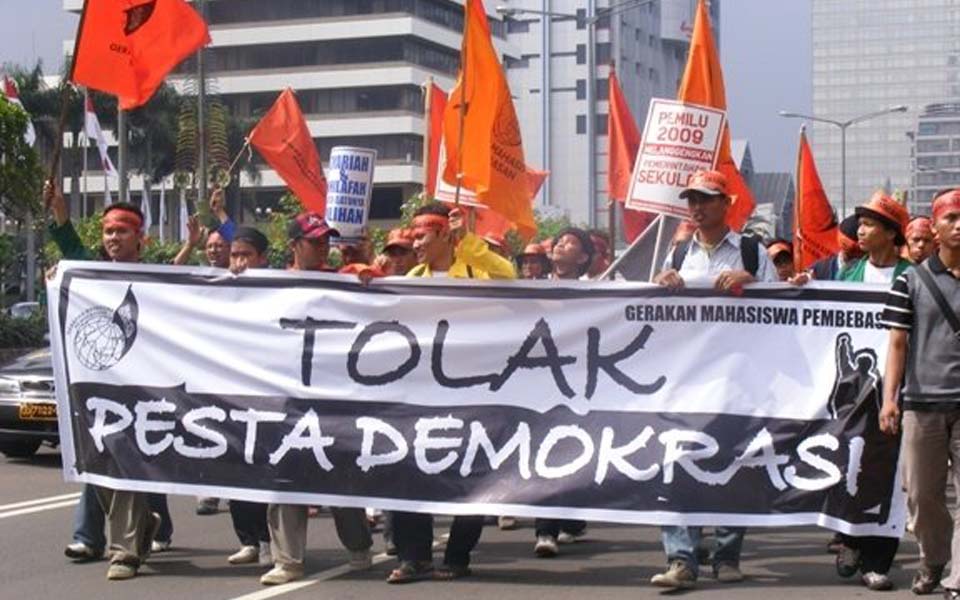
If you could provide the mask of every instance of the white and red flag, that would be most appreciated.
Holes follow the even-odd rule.
[[[19,91],[15,80],[8,76],[3,75],[3,93],[6,99],[17,106],[26,113],[27,112],[19,98]],[[32,120],[29,120],[29,113],[27,113],[28,119],[27,127],[24,135],[24,139],[28,145],[33,146],[36,140],[36,135]]]
[[[85,95],[85,135],[88,140],[95,140],[100,154],[103,173],[113,176],[117,176],[117,172],[108,154],[108,145],[101,128],[91,99],[89,95]]]

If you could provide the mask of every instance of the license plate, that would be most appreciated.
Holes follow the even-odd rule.
[[[19,419],[23,421],[57,421],[57,408],[55,404],[37,403],[20,403],[18,413]]]

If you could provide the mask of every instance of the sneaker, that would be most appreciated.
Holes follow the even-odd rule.
[[[197,515],[204,516],[217,514],[219,511],[219,498],[199,498],[195,511]]]
[[[860,563],[860,552],[845,546],[841,546],[836,556],[836,570],[839,576],[845,578],[849,578],[855,575],[859,569]]]
[[[516,518],[507,516],[498,517],[497,524],[500,530],[506,531],[518,529],[518,522]]]
[[[738,566],[731,563],[720,563],[714,566],[714,575],[717,581],[723,583],[735,583],[743,581],[744,577]]]
[[[582,529],[582,530],[574,532],[561,531],[557,537],[557,542],[561,544],[571,544],[577,542],[578,540],[586,535],[586,529]]]
[[[303,578],[303,571],[284,567],[278,565],[269,571],[260,578],[260,583],[264,585],[278,585],[285,584]]]
[[[651,579],[651,584],[658,587],[677,589],[686,589],[693,588],[696,583],[696,575],[684,561],[674,561],[669,567],[666,572],[654,575]]]
[[[928,567],[921,567],[914,576],[911,586],[911,590],[915,595],[921,595],[932,594],[938,586],[943,574],[944,566],[930,568]]]
[[[861,581],[867,588],[873,591],[888,591],[893,589],[894,585],[887,575],[874,572],[867,572],[862,575]]]
[[[397,556],[398,552],[396,545],[391,541],[387,541],[385,544],[385,554],[388,556]]]
[[[171,547],[172,542],[168,540],[169,541],[162,541],[154,540],[151,544],[151,553],[160,553],[169,551]]]
[[[946,600],[960,600],[960,590],[955,589],[945,588],[943,592],[943,598]]]
[[[553,536],[545,535],[537,536],[537,539],[534,550],[536,556],[540,558],[551,558],[555,557],[559,554],[559,550],[557,541]]]
[[[135,577],[137,573],[137,567],[124,563],[112,563],[108,569],[107,574],[107,580],[127,580]]]
[[[244,545],[236,552],[228,557],[228,563],[236,565],[241,564],[250,564],[258,562],[260,557],[260,548],[257,546],[252,546]]]
[[[102,559],[104,554],[103,550],[99,551],[81,542],[73,542],[65,547],[64,553],[66,557],[76,561],[90,561]]]
[[[372,565],[372,556],[370,550],[355,551],[351,551],[350,554],[349,565],[352,570],[364,570],[369,569]]]
[[[273,564],[273,560],[270,542],[264,541],[259,542],[259,558],[258,563],[262,566],[270,566]]]

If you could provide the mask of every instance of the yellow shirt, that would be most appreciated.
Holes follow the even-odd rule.
[[[457,278],[492,279],[517,279],[516,270],[513,263],[492,251],[484,240],[472,233],[467,233],[455,249],[453,263],[447,272],[447,276]],[[433,277],[428,264],[420,264],[409,271],[407,277]]]

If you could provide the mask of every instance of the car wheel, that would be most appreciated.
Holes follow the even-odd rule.
[[[35,454],[41,445],[41,441],[23,441],[19,442],[0,442],[0,453],[10,458],[30,458]]]

